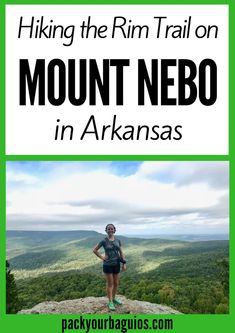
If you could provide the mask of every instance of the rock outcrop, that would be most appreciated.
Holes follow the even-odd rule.
[[[87,297],[85,298],[70,300],[60,301],[62,302],[49,301],[38,304],[31,309],[23,310],[20,311],[19,314],[106,314],[111,312],[107,308],[107,297]],[[124,297],[119,295],[118,297],[122,302],[123,304],[119,306],[116,306],[116,310],[111,313],[126,314],[180,314],[180,312],[169,307],[163,305],[140,301],[134,300],[130,300]]]

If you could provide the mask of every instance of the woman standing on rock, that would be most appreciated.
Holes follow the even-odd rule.
[[[115,309],[115,305],[121,305],[122,303],[118,298],[117,300],[116,295],[119,282],[120,264],[122,262],[122,271],[126,271],[126,263],[123,251],[122,252],[121,244],[120,240],[116,239],[114,236],[116,229],[113,224],[108,224],[105,229],[106,233],[107,233],[107,237],[97,244],[93,250],[96,256],[103,260],[103,271],[106,277],[106,286],[107,294],[109,302],[108,305],[108,309],[114,311]],[[105,256],[101,255],[98,250],[103,247],[105,251]]]

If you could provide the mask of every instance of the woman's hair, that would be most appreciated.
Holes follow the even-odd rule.
[[[114,234],[116,231],[116,227],[112,224],[107,224],[105,228],[105,232],[107,232],[108,226],[113,226],[114,230]]]

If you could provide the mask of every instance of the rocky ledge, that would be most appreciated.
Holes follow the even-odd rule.
[[[82,299],[67,300],[59,302],[51,301],[43,302],[38,304],[31,309],[23,310],[20,311],[19,314],[106,314],[111,312],[107,308],[107,297],[87,297]],[[169,307],[164,305],[134,300],[130,300],[123,296],[119,295],[118,298],[122,301],[123,305],[116,306],[116,310],[111,313],[126,314],[180,314],[180,312]]]

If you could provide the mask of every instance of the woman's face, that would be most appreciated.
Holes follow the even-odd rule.
[[[113,225],[108,225],[107,228],[107,234],[109,235],[113,235],[115,231],[115,229]]]

